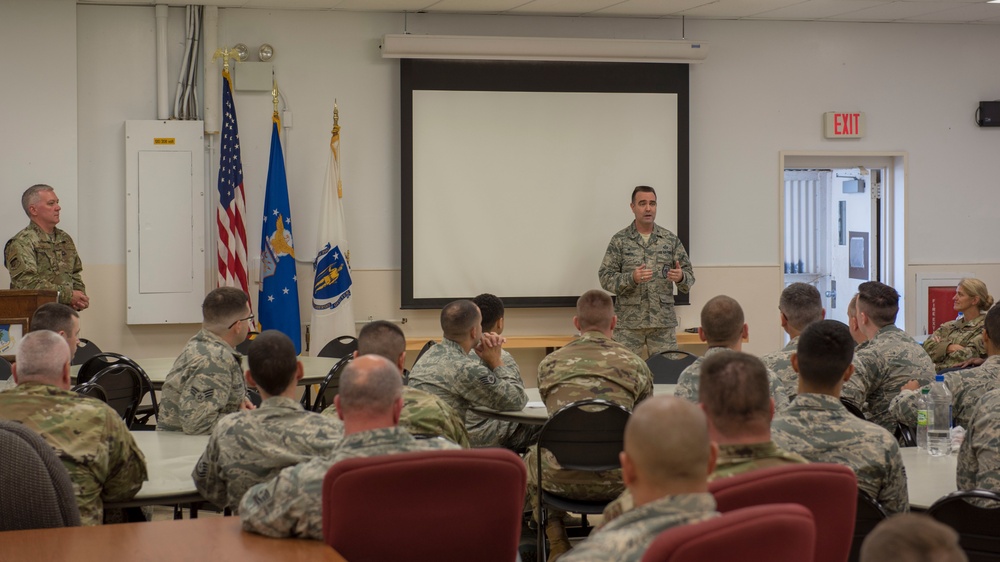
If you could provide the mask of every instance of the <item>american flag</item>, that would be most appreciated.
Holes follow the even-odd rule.
[[[228,71],[223,71],[223,97],[222,101],[223,119],[218,187],[219,193],[219,207],[217,212],[218,234],[218,259],[219,271],[218,286],[231,286],[238,287],[249,294],[247,263],[247,246],[245,220],[245,197],[237,120]]]

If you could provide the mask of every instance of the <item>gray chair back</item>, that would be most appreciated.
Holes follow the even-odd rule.
[[[78,507],[69,474],[50,445],[37,433],[18,422],[0,420],[0,449],[3,453],[4,461],[0,465],[0,531],[77,526],[81,525]]]

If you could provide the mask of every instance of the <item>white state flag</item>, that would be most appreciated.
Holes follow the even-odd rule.
[[[331,151],[322,200],[317,254],[314,261],[314,272],[310,346],[311,354],[315,355],[331,340],[344,335],[356,336],[352,298],[352,278],[349,263],[349,252],[342,200],[342,187],[340,173],[339,127],[335,108],[334,124],[330,146]]]

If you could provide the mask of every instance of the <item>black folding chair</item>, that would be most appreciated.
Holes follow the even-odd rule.
[[[12,370],[11,363],[2,357],[0,357],[0,381],[7,380],[11,378],[12,374]]]
[[[318,357],[335,358],[343,358],[352,355],[357,349],[358,345],[356,337],[345,335],[334,339],[327,343],[320,351],[317,355]]]
[[[859,490],[854,532],[851,549],[849,557],[849,562],[858,562],[860,558],[860,551],[863,541],[867,536],[880,522],[888,517],[886,512],[879,502],[863,491]]]
[[[844,398],[840,398],[840,401],[851,414],[863,420],[867,419],[866,418],[860,407],[852,402]]]
[[[150,398],[150,405],[139,405],[134,414],[135,418],[132,429],[156,429],[149,422],[158,416],[158,403],[153,384],[148,375],[141,366],[133,360],[121,354],[112,352],[103,352],[95,355],[82,364],[78,372],[76,379],[77,384],[87,383],[99,372],[109,366],[117,364],[128,365],[138,373],[141,381],[141,387],[140,404],[143,397],[148,393]]]
[[[107,403],[121,416],[127,427],[131,429],[135,422],[135,416],[141,400],[143,383],[141,377],[136,369],[130,365],[123,363],[110,365],[95,375],[91,382],[103,389],[107,397]]]
[[[903,447],[917,447],[916,436],[916,430],[911,426],[905,425],[901,423],[897,423],[897,428],[895,434],[897,438],[901,443]]]
[[[968,557],[969,562],[1000,561],[1000,494],[992,491],[977,489],[953,492],[939,499],[931,505],[927,512],[933,518],[955,529],[960,537],[960,545]],[[975,500],[974,504],[967,500]]]
[[[76,385],[72,387],[73,391],[84,396],[95,398],[103,402],[107,403],[107,395],[102,387],[92,382]]]
[[[537,444],[538,504],[536,508],[536,519],[539,525],[539,535],[537,543],[537,558],[539,562],[545,560],[544,538],[542,532],[546,524],[545,507],[550,506],[561,511],[583,514],[583,523],[586,527],[586,514],[601,514],[610,501],[575,500],[545,491],[541,458],[543,449],[548,450],[563,469],[595,472],[612,470],[620,467],[619,453],[623,450],[623,438],[625,425],[631,414],[629,410],[617,404],[601,399],[588,399],[569,404],[557,411],[541,429]]]
[[[103,352],[98,346],[91,341],[80,337],[78,345],[71,362],[72,365],[82,365],[91,358]]]
[[[437,343],[433,340],[429,340],[421,349],[418,353],[414,361],[413,365],[415,365],[424,354],[432,347]]]
[[[251,331],[245,340],[236,346],[236,351],[240,354],[245,356],[248,354],[249,348],[253,340],[260,333]]]
[[[682,351],[667,351],[651,355],[646,361],[647,366],[653,374],[654,384],[677,384],[680,375],[684,369],[694,363],[699,358],[696,355]]]
[[[341,374],[344,369],[353,359],[353,355],[348,355],[339,360],[331,369],[320,385],[317,394],[315,402],[310,409],[318,413],[323,411],[334,403],[334,398],[339,392],[339,382]]]

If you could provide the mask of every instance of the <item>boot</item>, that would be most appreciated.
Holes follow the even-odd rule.
[[[547,558],[549,562],[554,562],[563,554],[572,548],[565,530],[561,517],[552,517],[547,520],[545,532],[549,543],[549,554]]]

